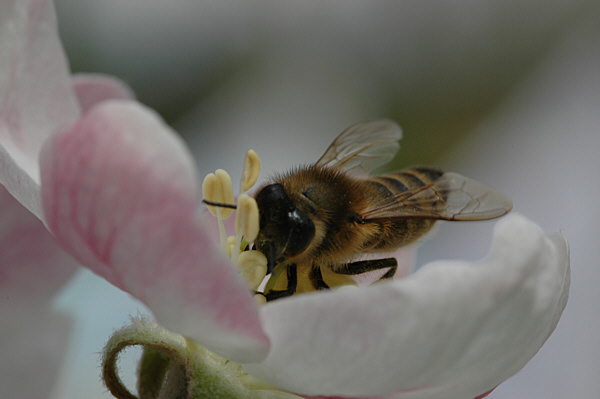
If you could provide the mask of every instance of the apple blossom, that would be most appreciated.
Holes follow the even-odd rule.
[[[273,346],[266,361],[243,365],[246,372],[275,386],[316,397],[321,393],[343,397],[411,398],[457,398],[476,397],[475,392],[488,392],[523,366],[536,352],[552,331],[566,303],[569,282],[568,251],[564,238],[558,234],[546,234],[522,216],[514,215],[499,223],[496,229],[494,246],[488,259],[474,264],[466,262],[439,262],[425,266],[419,273],[405,279],[382,283],[363,289],[308,294],[269,303],[260,309]],[[178,352],[171,360],[186,367],[180,372],[192,376],[186,381],[195,386],[206,380],[206,373],[196,371],[190,364],[214,364],[215,354],[206,355],[204,360],[184,343],[178,346],[165,340],[163,335],[176,336],[155,325],[136,322],[124,331],[138,330],[136,335],[116,333],[108,347],[124,343],[145,345],[148,350],[159,342],[165,353]],[[249,379],[243,372],[239,382],[225,384],[222,392],[229,392]],[[213,387],[218,383],[209,378],[205,385]],[[140,381],[149,381],[140,370]],[[106,357],[114,356],[107,347]]]
[[[220,379],[215,392],[223,393],[238,383],[269,388],[273,395],[335,396],[356,397],[471,399],[485,394],[518,371],[536,353],[554,329],[567,302],[569,283],[569,261],[566,240],[561,235],[547,234],[521,215],[508,217],[497,225],[490,257],[478,263],[440,261],[428,265],[412,276],[361,288],[300,295],[259,306],[255,302],[246,283],[220,245],[202,211],[195,165],[182,140],[152,111],[133,100],[121,85],[73,83],[56,32],[52,3],[40,0],[4,2],[0,20],[0,48],[3,63],[0,72],[0,181],[11,194],[45,224],[62,248],[85,266],[149,306],[160,326],[139,330],[127,338],[146,346],[165,339],[157,351],[170,352],[178,367],[190,360],[228,359],[216,362],[218,371],[192,382],[201,387]],[[109,349],[124,344],[117,339],[109,342]],[[185,391],[191,398],[200,393]],[[141,381],[149,381],[142,372]]]

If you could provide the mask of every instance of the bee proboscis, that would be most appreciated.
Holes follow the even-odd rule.
[[[401,130],[395,123],[387,120],[376,120],[355,124],[341,133],[317,162],[309,166],[297,168],[276,177],[256,193],[260,217],[260,230],[254,245],[268,258],[270,272],[278,271],[284,282],[284,289],[270,289],[264,294],[269,301],[302,292],[327,289],[331,286],[344,284],[351,276],[373,271],[388,269],[379,279],[393,278],[398,263],[393,257],[356,261],[352,260],[359,254],[391,252],[418,239],[431,229],[437,220],[460,221],[486,220],[503,216],[512,209],[512,202],[502,194],[474,180],[455,173],[446,173],[431,167],[418,167],[378,176],[368,176],[370,172],[388,162],[398,152]]]

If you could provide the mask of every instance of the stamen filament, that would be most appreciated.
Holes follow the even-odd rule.
[[[219,233],[220,242],[222,250],[225,254],[229,254],[229,252],[227,240],[227,236],[222,216],[221,211],[222,213],[221,208],[217,208],[217,219],[218,223]]]
[[[241,251],[240,252],[240,248],[242,237],[242,236],[238,234],[236,237],[235,247],[234,245],[233,251],[231,255],[231,258],[234,263],[237,263],[238,261],[238,257]]]

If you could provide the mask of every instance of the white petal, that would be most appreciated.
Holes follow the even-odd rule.
[[[0,186],[0,293],[0,315],[8,313],[21,313],[24,318],[29,317],[32,311],[49,302],[52,297],[64,286],[78,268],[76,261],[60,248],[50,233],[39,219],[21,205],[4,187]],[[6,329],[19,327],[3,321],[0,325],[0,338]]]
[[[244,366],[251,374],[291,391],[312,395],[380,395],[395,392],[397,398],[473,398],[491,389],[518,371],[538,350],[553,330],[566,303],[569,281],[568,252],[565,239],[557,235],[547,235],[537,226],[521,216],[510,216],[496,225],[493,250],[487,260],[478,263],[456,262],[438,262],[428,265],[417,274],[403,280],[380,284],[367,288],[306,295],[278,301],[263,307],[261,312],[266,330],[271,339],[272,349],[265,362]]]
[[[40,149],[45,139],[60,126],[73,120],[78,116],[79,110],[71,85],[67,61],[62,50],[56,26],[56,18],[53,5],[50,1],[8,0],[0,3],[0,183],[31,212],[41,218],[41,208],[39,194],[39,169],[37,160]]]
[[[21,205],[4,187],[0,187],[0,398],[48,398],[60,369],[60,365],[65,355],[72,321],[67,317],[54,311],[50,307],[52,296],[60,290],[77,269],[76,261],[60,249],[41,221]]]

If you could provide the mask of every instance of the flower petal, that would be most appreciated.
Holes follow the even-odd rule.
[[[56,379],[60,364],[65,354],[71,327],[71,320],[64,315],[51,310],[51,298],[67,281],[77,269],[77,264],[73,258],[60,249],[41,221],[15,200],[4,187],[0,187],[0,398],[47,398]]]
[[[45,139],[58,127],[75,119],[79,112],[75,97],[72,90],[67,63],[57,34],[55,13],[52,3],[48,1],[18,0],[1,1],[0,11],[0,183],[4,185],[12,195],[37,216],[41,217],[41,207],[39,195],[39,169],[37,161],[40,149]]]
[[[493,250],[487,260],[474,264],[463,262],[438,262],[429,265],[411,277],[366,288],[305,295],[268,304],[261,309],[265,329],[271,339],[272,348],[265,362],[244,366],[254,376],[292,391],[310,395],[379,395],[395,392],[395,398],[473,398],[493,388],[519,370],[538,350],[554,329],[566,302],[569,283],[568,249],[561,235],[547,235],[537,226],[521,216],[510,216],[496,225]]]
[[[73,76],[72,80],[74,92],[77,97],[80,106],[83,112],[87,111],[93,106],[101,102],[113,99],[116,100],[121,99],[123,100],[134,99],[135,95],[131,89],[124,83],[120,80],[112,76],[96,74],[78,74]]]
[[[78,268],[76,261],[59,247],[42,222],[20,204],[9,194],[7,190],[0,186],[0,293],[0,313],[4,316],[10,314],[20,314],[24,320],[33,317],[32,312],[48,302],[53,295],[66,283]],[[17,327],[17,323],[3,323],[0,323],[0,332],[6,332],[6,328]]]
[[[52,138],[42,152],[42,192],[44,211],[48,226],[59,242],[83,264],[148,305],[160,323],[168,328],[197,340],[208,348],[233,360],[255,361],[263,358],[269,343],[260,325],[257,307],[244,282],[218,248],[215,237],[210,235],[200,215],[197,180],[192,159],[181,140],[150,110],[134,102],[120,101],[107,101],[91,109],[69,130]]]

